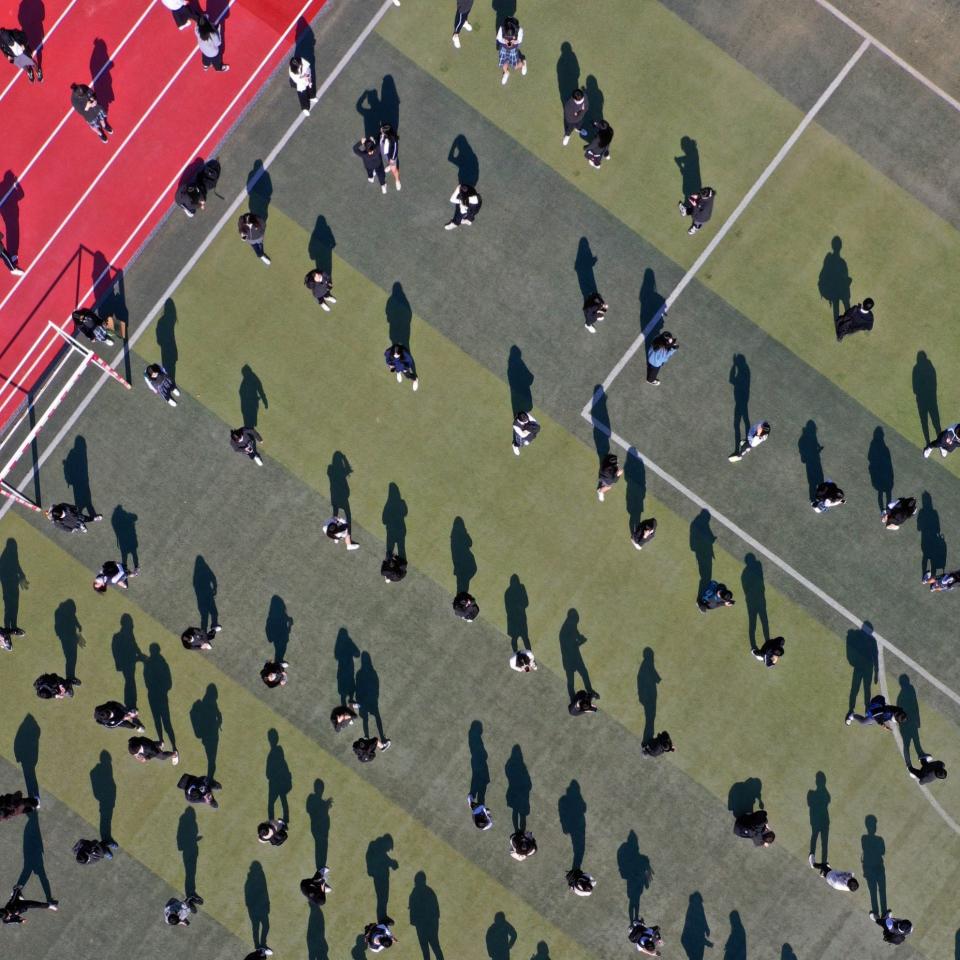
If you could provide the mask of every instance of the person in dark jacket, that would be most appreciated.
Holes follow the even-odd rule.
[[[43,72],[38,61],[30,53],[27,35],[19,28],[0,28],[0,50],[10,63],[24,71],[30,83],[43,81]]]
[[[177,399],[180,395],[180,391],[172,377],[162,365],[154,363],[147,366],[144,372],[144,380],[148,388],[162,399],[169,405],[175,407],[177,406]]]
[[[324,867],[314,873],[313,877],[301,879],[300,886],[301,892],[311,905],[320,907],[325,904],[327,895],[334,890],[328,883],[329,867]]]
[[[384,578],[385,582],[400,582],[406,577],[407,571],[407,560],[398,554],[392,553],[386,556],[381,565],[381,574]]]
[[[366,949],[374,953],[390,948],[398,939],[390,929],[392,921],[388,923],[386,918],[384,922],[372,923],[365,926],[363,936]]]
[[[818,513],[826,513],[829,509],[846,503],[843,490],[829,478],[817,485],[811,505],[814,511]]]
[[[145,727],[140,721],[137,708],[128,708],[123,704],[116,701],[108,701],[94,708],[94,719],[97,724],[110,728],[123,728],[144,731]]]
[[[108,121],[106,113],[97,101],[94,91],[88,86],[83,84],[71,83],[71,104],[79,116],[85,121],[105,144],[108,139],[108,134],[112,134],[113,130]]]
[[[353,151],[362,161],[366,174],[369,183],[373,183],[375,176],[379,183],[383,194],[387,193],[386,182],[386,175],[379,143],[374,137],[364,137],[353,146]]]
[[[81,685],[81,681],[74,677],[64,678],[55,673],[47,673],[39,676],[34,682],[34,686],[38,699],[61,699],[74,697],[74,687]]]
[[[137,762],[145,763],[153,759],[170,760],[172,765],[179,765],[179,754],[177,750],[169,751],[164,749],[165,745],[162,740],[153,740],[142,736],[128,738],[128,752]]]
[[[415,364],[409,349],[406,345],[394,343],[384,352],[385,363],[390,372],[396,374],[397,382],[401,383],[405,377],[412,381],[412,388],[415,393],[419,386],[419,379],[415,369]]]
[[[377,753],[389,749],[392,744],[390,739],[381,739],[378,737],[361,737],[354,741],[352,745],[353,752],[360,763],[372,762],[376,758]]]
[[[938,780],[946,779],[948,774],[944,762],[940,760],[935,760],[931,754],[921,754],[919,758],[920,765],[917,769],[908,763],[907,768],[909,775],[921,785],[926,785]]]
[[[769,829],[767,810],[760,810],[736,816],[733,829],[736,836],[742,838],[752,840],[755,846],[769,847],[775,842],[775,833]]]
[[[565,876],[568,887],[568,891],[582,897],[588,897],[592,894],[596,886],[595,878],[578,868],[572,868]]]
[[[562,141],[563,146],[568,145],[571,135],[575,130],[582,138],[588,136],[588,132],[584,125],[585,118],[589,108],[589,100],[582,89],[578,88],[573,90],[569,98],[563,102],[564,135]]]
[[[331,712],[330,720],[336,734],[341,732],[354,723],[358,716],[359,704],[354,700],[350,700],[345,704],[336,706]]]
[[[729,607],[734,605],[735,601],[732,593],[725,584],[711,579],[703,589],[697,599],[697,605],[701,612],[705,612],[722,607]]]
[[[635,945],[637,951],[649,956],[656,957],[661,956],[659,948],[663,941],[659,926],[652,926],[646,925],[642,917],[631,922],[628,932],[628,941]]]
[[[108,560],[102,564],[93,582],[93,587],[95,591],[102,594],[106,592],[108,586],[113,585],[120,589],[128,589],[129,579],[140,575],[140,569],[136,568],[129,572],[122,562]]]
[[[925,572],[922,578],[922,583],[928,585],[931,592],[947,592],[953,590],[960,582],[960,570],[954,570],[935,577],[930,571]]]
[[[73,312],[71,318],[75,324],[77,333],[81,334],[92,342],[100,342],[112,346],[114,342],[109,333],[119,326],[121,338],[125,337],[125,325],[122,321],[118,323],[115,317],[102,318],[92,310],[84,308],[79,308]]]
[[[226,72],[231,68],[223,62],[223,40],[220,26],[212,23],[205,15],[201,15],[197,20],[195,31],[203,68],[206,72],[211,66],[217,72]]]
[[[0,649],[8,652],[13,650],[13,638],[25,636],[25,632],[22,628],[16,627],[0,627]]]
[[[659,373],[662,366],[679,350],[679,342],[669,331],[661,331],[651,342],[647,352],[647,367],[646,380],[650,385],[660,385]]]
[[[531,831],[527,830],[517,830],[510,837],[510,854],[513,859],[521,862],[536,854],[538,848],[536,840]]]
[[[455,597],[452,603],[453,610],[456,616],[461,619],[470,622],[474,621],[478,617],[480,610],[479,606],[474,597],[465,591],[461,591]]]
[[[585,148],[583,155],[593,169],[600,169],[603,161],[611,158],[609,146],[614,136],[614,131],[612,127],[606,120],[600,119],[593,122],[594,135]]]
[[[289,62],[288,71],[290,85],[296,89],[301,110],[304,116],[309,116],[311,108],[318,100],[315,82],[310,63],[304,58],[300,56],[293,56]]]
[[[267,687],[272,689],[281,686],[285,686],[288,681],[287,669],[290,664],[286,661],[267,661],[262,668],[260,672],[261,679]]]
[[[178,898],[170,898],[164,908],[164,920],[166,924],[174,926],[188,926],[190,922],[190,914],[197,914],[197,907],[205,902],[199,895],[188,895],[182,900]]]
[[[598,709],[593,701],[600,696],[595,692],[588,692],[585,690],[579,690],[575,692],[572,702],[568,706],[568,711],[571,716],[580,716],[591,713],[596,713]]]
[[[240,239],[251,246],[260,261],[269,266],[271,261],[264,251],[265,221],[258,215],[248,212],[238,217],[238,231]]]
[[[767,667],[771,668],[775,666],[784,654],[784,644],[785,642],[783,637],[776,637],[767,640],[761,648],[753,647],[752,652],[753,656]]]
[[[530,412],[520,411],[515,416],[512,427],[513,431],[512,448],[515,455],[519,456],[521,448],[530,445],[537,437],[541,429],[540,424]]]
[[[874,321],[873,312],[874,302],[871,298],[867,298],[861,303],[856,303],[836,319],[836,338],[838,343],[850,334],[861,331],[869,332],[873,329]]]
[[[478,830],[483,831],[491,829],[494,823],[491,813],[487,807],[482,803],[471,793],[467,797],[467,803],[470,810],[472,819],[475,826]]]
[[[593,292],[586,297],[583,304],[584,323],[587,331],[594,334],[596,330],[595,324],[605,319],[609,308],[602,295],[597,292]]]
[[[656,758],[670,752],[675,752],[675,747],[669,734],[667,731],[663,731],[656,736],[646,741],[641,744],[641,752],[644,757]]]
[[[454,205],[454,211],[452,219],[445,224],[444,230],[454,230],[462,224],[472,225],[482,206],[482,199],[474,186],[466,184],[458,184],[450,199],[450,203]]]
[[[358,549],[360,545],[352,540],[349,523],[338,516],[334,516],[327,520],[323,525],[323,531],[326,537],[333,541],[335,545],[339,545],[341,542],[345,543],[347,551],[352,551]]]
[[[11,819],[17,816],[33,813],[40,807],[40,800],[38,796],[24,797],[20,790],[10,794],[0,795],[0,821]]]
[[[474,27],[469,23],[468,18],[473,6],[474,0],[456,0],[456,6],[452,41],[453,45],[456,49],[460,49],[460,34],[463,29],[471,33]]]
[[[327,273],[318,269],[309,271],[305,276],[304,284],[321,307],[326,312],[330,312],[330,304],[334,304],[338,301],[331,295],[332,287],[332,277]]]
[[[901,945],[913,931],[913,926],[911,920],[894,918],[888,908],[880,917],[874,911],[870,911],[869,916],[878,925],[882,928],[884,942],[894,945]]]
[[[527,673],[537,671],[538,667],[532,650],[526,649],[521,649],[514,653],[510,657],[509,662],[511,669],[520,673]]]
[[[193,804],[205,804],[215,809],[220,807],[212,791],[222,789],[222,785],[217,781],[209,777],[184,774],[177,783],[177,787],[183,791],[187,802]]]
[[[397,191],[401,190],[401,185],[399,171],[399,139],[396,131],[391,124],[385,122],[380,124],[379,131],[379,147],[385,172],[392,173],[395,181],[395,187]]]
[[[892,730],[891,723],[900,724],[907,720],[907,715],[902,708],[887,703],[883,695],[877,694],[870,700],[865,714],[861,715],[851,710],[845,715],[845,724],[849,725],[855,721],[861,725],[876,724],[888,730]]]
[[[960,423],[953,423],[944,430],[932,441],[923,448],[923,454],[924,458],[928,458],[934,449],[939,449],[942,458],[945,458],[960,446]]]
[[[638,523],[631,532],[631,541],[637,550],[641,550],[656,536],[657,523],[656,519],[651,517]]]
[[[609,453],[601,461],[598,474],[597,493],[598,501],[604,502],[605,494],[610,491],[624,473],[624,469],[619,466],[618,458],[615,454]]]
[[[917,511],[917,506],[915,498],[909,497],[900,497],[888,502],[886,507],[881,513],[881,522],[887,530],[896,530],[904,523],[915,515]]]
[[[175,197],[175,201],[190,219],[198,213],[205,209],[208,192],[214,191],[221,173],[221,165],[216,158],[206,161],[192,179],[186,180],[179,185]]]
[[[213,624],[209,629],[205,630],[192,626],[187,628],[181,635],[181,642],[185,649],[190,650],[208,650],[212,649],[212,644],[215,637],[222,629],[221,624]]]
[[[263,438],[254,427],[243,426],[230,430],[230,443],[232,450],[245,455],[259,466],[264,464],[257,450],[257,442],[263,442]]]
[[[715,191],[712,187],[704,186],[699,192],[692,194],[679,203],[679,210],[682,217],[691,216],[693,221],[691,226],[688,230],[688,235],[695,235],[711,218],[715,199]]]
[[[31,909],[44,909],[57,911],[59,901],[55,900],[41,901],[28,900],[22,897],[22,886],[18,885],[13,888],[11,897],[0,910],[0,921],[4,924],[21,924],[27,921],[22,914]]]
[[[65,503],[53,504],[44,514],[57,529],[73,533],[87,533],[86,523],[97,522],[102,520],[101,514],[91,512],[90,516],[84,516],[82,511],[76,505]]]
[[[78,864],[84,865],[97,862],[103,859],[113,860],[113,850],[117,849],[118,845],[115,841],[93,840],[80,839],[72,846],[72,851]]]
[[[277,818],[259,824],[257,830],[258,841],[261,843],[268,843],[274,846],[279,846],[286,842],[288,835],[287,824],[283,819]]]

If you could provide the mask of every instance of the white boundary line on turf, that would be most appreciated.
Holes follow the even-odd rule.
[[[299,128],[308,119],[299,111],[297,116],[264,160],[259,174],[248,183],[171,282],[152,308],[132,333],[127,342],[132,347],[149,326],[164,304],[173,294],[247,197],[250,189],[268,169]],[[21,486],[29,483],[35,473],[45,462],[74,426],[109,377],[108,373],[102,373],[65,423],[38,457],[35,463],[22,477]],[[349,63],[391,6],[395,6],[395,0],[385,0],[381,7],[364,28],[318,89],[317,96],[319,101]],[[6,515],[14,501],[6,501],[0,508],[0,520]],[[111,362],[112,367],[117,367],[123,358],[122,350]],[[296,20],[285,30],[284,35],[295,25]]]
[[[945,91],[845,14],[827,0],[814,0],[817,4],[826,10],[867,41],[928,89],[947,103],[955,110],[960,111],[960,102]]]
[[[636,353],[643,345],[650,330],[657,325],[686,287],[692,281],[703,265],[781,163],[803,133],[869,47],[871,42],[865,39],[857,50],[803,118],[800,123],[727,219],[666,299],[663,305],[614,366],[600,386],[606,392]],[[588,416],[595,401],[593,397],[585,406],[581,412],[584,417]]]
[[[75,111],[71,106],[46,140],[26,166],[16,177],[15,183],[0,200],[0,208],[4,204],[42,155]],[[143,21],[155,6],[152,0],[129,31],[90,82],[92,86],[112,64],[130,38],[134,35]]]
[[[38,52],[46,46],[47,42],[55,31],[57,27],[79,0],[70,0],[70,2],[43,37],[38,45],[32,52],[32,57],[35,59]],[[16,68],[16,72],[2,92],[0,92],[0,102],[2,100],[24,72],[21,68]]]

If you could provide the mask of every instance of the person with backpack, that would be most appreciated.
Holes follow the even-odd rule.
[[[887,530],[896,530],[917,513],[917,506],[915,498],[909,497],[900,497],[888,502],[886,507],[881,513],[881,522]]]
[[[172,377],[162,365],[155,363],[147,366],[144,372],[144,381],[149,389],[172,407],[177,407],[177,399],[180,395],[180,391]]]
[[[245,455],[257,465],[262,467],[263,463],[257,449],[257,442],[263,442],[263,438],[255,428],[247,426],[241,426],[230,431],[230,443],[232,450]]]
[[[828,478],[817,485],[811,504],[812,509],[817,513],[824,513],[837,506],[842,505],[846,502],[844,492],[835,482]]]
[[[104,319],[92,310],[85,308],[80,308],[72,312],[71,318],[75,325],[77,334],[81,334],[93,343],[104,343],[112,346],[114,342],[108,334],[118,326],[116,318],[112,316]],[[118,324],[122,328],[121,337],[125,338],[125,325],[122,321]]]
[[[593,893],[596,886],[596,882],[594,877],[586,873],[581,868],[574,868],[566,873],[565,877],[568,887],[568,891],[582,897],[589,897]]]
[[[491,829],[494,823],[491,813],[485,805],[477,800],[472,793],[467,795],[467,804],[470,810],[473,822],[476,828],[481,831],[485,831]]]
[[[375,953],[391,947],[398,939],[391,930],[392,921],[388,917],[382,922],[365,925],[363,937],[366,948],[371,952]]]
[[[469,23],[468,18],[473,6],[474,0],[456,0],[456,6],[452,41],[454,48],[460,49],[461,45],[460,40],[460,34],[463,29],[471,33],[474,27]]]
[[[321,308],[326,312],[330,312],[330,304],[337,304],[337,299],[331,295],[332,287],[332,278],[329,273],[316,269],[308,272],[304,279],[304,284]]]
[[[386,174],[383,163],[383,158],[378,140],[365,136],[355,144],[352,149],[355,155],[361,159],[369,183],[373,183],[375,176],[379,183],[383,194],[387,193],[386,180]]]
[[[199,212],[204,211],[208,193],[214,191],[219,180],[221,172],[221,166],[218,160],[214,158],[206,162],[192,179],[184,181],[178,188],[175,197],[175,201],[188,217],[192,218]]]
[[[568,711],[570,715],[575,717],[598,712],[598,709],[593,701],[599,697],[597,693],[584,690],[579,690],[574,693],[573,699],[568,706]]]
[[[931,754],[923,754],[919,756],[920,767],[916,768],[907,763],[908,774],[922,786],[930,784],[937,780],[942,780],[947,778],[948,773],[944,762],[940,760],[935,760]]]
[[[335,733],[339,733],[353,724],[358,717],[358,713],[359,705],[356,701],[351,699],[346,704],[338,705],[331,711],[330,720]]]
[[[729,462],[737,462],[741,460],[752,450],[759,446],[769,438],[771,430],[770,422],[766,421],[761,421],[752,425],[749,429],[746,438],[742,440],[737,451],[728,457]]]
[[[196,894],[188,895],[182,900],[178,898],[170,898],[164,908],[164,920],[166,924],[174,926],[188,926],[190,922],[190,914],[197,914],[197,907],[203,904],[205,900]]]
[[[412,382],[412,391],[417,392],[419,385],[419,380],[412,355],[408,347],[402,344],[394,343],[383,352],[388,371],[395,374],[398,383],[402,383],[404,377]]]
[[[209,629],[205,630],[192,626],[187,628],[181,635],[181,641],[184,648],[188,650],[208,650],[212,649],[212,644],[215,637],[222,629],[221,624],[213,624]]]
[[[381,574],[386,582],[399,582],[403,580],[407,573],[407,560],[398,554],[391,553],[386,556],[381,565]]]
[[[331,870],[325,866],[314,873],[313,877],[301,879],[300,888],[302,894],[312,906],[322,907],[325,903],[327,895],[334,890],[329,884],[327,879]]]
[[[351,536],[349,523],[338,516],[334,516],[327,520],[323,525],[323,533],[336,545],[344,542],[348,551],[358,550],[360,545],[352,540]]]
[[[100,105],[92,88],[83,84],[71,83],[71,104],[76,113],[83,119],[98,136],[103,143],[108,143],[108,134],[113,134],[113,129],[107,119],[106,112]]]
[[[604,501],[606,493],[610,491],[624,473],[624,469],[619,466],[617,454],[609,453],[603,457],[599,468],[597,488],[597,497],[600,502]]]
[[[169,751],[164,749],[165,745],[162,740],[153,740],[142,736],[128,738],[128,752],[137,762],[146,763],[152,759],[170,760],[172,765],[176,766],[179,762],[179,754],[177,750]]]
[[[582,137],[588,137],[588,132],[584,125],[585,119],[589,109],[589,100],[585,93],[582,89],[578,88],[572,91],[570,97],[563,102],[564,134],[562,140],[562,146],[568,145],[571,134],[575,131]]]
[[[955,423],[950,425],[944,430],[932,441],[925,446],[922,451],[924,458],[928,458],[934,449],[939,449],[941,457],[945,458],[960,446],[960,423]]]
[[[704,587],[697,599],[697,604],[700,611],[702,613],[722,607],[729,607],[734,605],[735,601],[732,593],[725,584],[711,579]]]
[[[615,133],[612,127],[606,120],[601,119],[593,122],[594,136],[583,150],[585,158],[593,169],[600,169],[604,160],[610,159],[611,155],[609,148]]]
[[[259,824],[257,830],[258,842],[263,843],[268,843],[274,846],[279,846],[285,843],[288,838],[287,823],[282,819],[276,818]]]
[[[216,809],[220,806],[213,793],[214,790],[222,789],[222,784],[210,777],[185,774],[177,782],[177,788],[183,791],[186,802],[193,804],[204,804]]]
[[[651,342],[647,352],[647,363],[646,382],[652,385],[660,385],[659,373],[662,366],[679,350],[679,342],[669,331],[661,331]]]
[[[631,532],[631,541],[637,550],[641,550],[656,536],[657,523],[656,519],[651,517],[638,523]]]
[[[759,662],[763,663],[766,667],[771,668],[776,665],[784,654],[784,644],[785,642],[783,637],[777,637],[766,640],[762,647],[752,647],[752,654]]]
[[[212,23],[204,14],[197,18],[195,32],[203,68],[206,72],[211,66],[217,72],[226,72],[231,68],[223,62],[223,40],[220,26]]]
[[[30,83],[44,81],[43,72],[38,61],[33,58],[29,51],[29,44],[27,36],[23,30],[16,28],[0,28],[0,50],[12,65],[21,69],[25,72]]]
[[[872,330],[874,325],[874,319],[873,312],[874,302],[871,298],[867,298],[861,303],[857,303],[853,305],[836,319],[835,326],[837,342],[841,342],[845,337],[853,333],[863,331],[868,332]]]
[[[129,572],[122,562],[108,560],[103,563],[95,576],[92,586],[95,591],[102,594],[106,593],[109,584],[121,589],[127,590],[129,579],[140,575],[140,568],[138,567]]]
[[[819,871],[821,877],[826,880],[827,884],[834,889],[847,892],[855,892],[859,887],[859,883],[852,873],[832,869],[828,862],[817,863],[814,859],[814,853],[809,853],[808,860],[810,867]]]
[[[509,659],[509,663],[512,670],[522,673],[527,673],[535,671],[538,669],[532,650],[526,649],[522,649],[513,654]]]
[[[390,739],[381,739],[378,737],[361,737],[354,741],[352,745],[353,751],[359,763],[366,763],[374,761],[378,753],[389,749],[392,744]]]
[[[520,48],[524,34],[523,29],[515,16],[506,16],[503,21],[496,35],[498,54],[498,64],[502,72],[501,84],[505,85],[509,80],[509,69],[520,70],[522,76],[526,76],[527,70],[526,60]]]
[[[879,916],[873,911],[869,911],[870,918],[883,929],[883,941],[893,945],[901,945],[913,931],[913,926],[911,920],[894,918],[889,909]]]
[[[772,845],[775,841],[775,834],[769,827],[767,810],[759,810],[735,816],[733,831],[737,837],[751,840],[755,846],[766,848]]]
[[[691,194],[683,201],[679,202],[679,210],[681,217],[691,216],[693,222],[687,233],[691,236],[697,233],[712,217],[715,195],[715,191],[712,187],[704,186],[696,193]]]
[[[97,724],[110,728],[124,728],[144,732],[145,728],[140,720],[137,708],[128,708],[123,704],[116,701],[108,701],[94,708],[94,719]]]
[[[113,851],[119,847],[116,841],[92,840],[80,839],[73,845],[72,850],[77,863],[83,865],[97,862],[103,859],[113,860]]]
[[[644,758],[656,758],[662,756],[667,753],[675,752],[675,747],[669,734],[666,730],[641,744],[641,753]]]
[[[286,661],[267,661],[262,668],[260,672],[260,676],[263,682],[268,688],[272,689],[286,685],[288,681],[287,669],[290,664]]]
[[[635,945],[637,951],[649,956],[656,957],[662,956],[659,949],[663,942],[659,926],[652,926],[646,925],[642,917],[631,922],[628,934],[628,941]]]
[[[584,322],[586,330],[591,333],[596,333],[596,323],[603,321],[609,308],[602,295],[595,291],[587,296],[584,301],[583,306]]]
[[[0,821],[11,819],[17,816],[33,813],[40,807],[40,800],[38,796],[24,797],[20,790],[10,794],[0,795]]]
[[[74,697],[74,687],[81,685],[81,681],[74,677],[64,678],[55,673],[46,673],[36,678],[34,685],[37,697],[41,699],[55,699],[59,700]]]
[[[304,58],[300,56],[293,56],[289,63],[288,74],[291,87],[295,88],[302,113],[305,117],[310,115],[310,108],[317,102],[318,97],[310,63]]]
[[[480,609],[478,604],[474,597],[465,591],[461,591],[455,597],[452,602],[453,611],[458,618],[468,622],[473,622],[479,615]]]
[[[854,721],[861,725],[877,724],[887,730],[892,730],[891,723],[901,724],[909,718],[902,708],[887,703],[883,695],[877,694],[870,700],[865,714],[861,715],[851,710],[845,715],[845,724],[849,725]]]
[[[534,835],[529,830],[517,830],[510,837],[510,856],[517,861],[521,862],[536,854],[538,847]]]
[[[72,533],[87,533],[86,523],[97,522],[102,520],[101,514],[91,512],[90,516],[84,516],[82,511],[77,506],[67,503],[53,504],[44,514],[57,529]]]
[[[395,187],[397,191],[401,191],[401,185],[399,171],[399,157],[398,134],[391,124],[384,122],[379,126],[379,146],[385,173],[392,173],[395,181]]]
[[[264,251],[265,223],[263,218],[248,211],[238,218],[238,231],[240,239],[251,246],[252,250],[262,263],[269,266],[271,261]]]
[[[461,224],[472,225],[482,206],[482,199],[474,186],[460,183],[451,196],[450,203],[454,205],[454,211],[452,219],[445,224],[444,229],[449,231],[458,228]]]
[[[161,0],[162,4],[171,12],[174,22],[179,30],[185,29],[189,24],[191,20],[198,21],[202,14],[193,6],[193,0]]]
[[[530,445],[537,437],[541,428],[539,423],[529,412],[519,411],[515,416],[512,427],[513,431],[512,448],[515,455],[519,456],[521,448]]]

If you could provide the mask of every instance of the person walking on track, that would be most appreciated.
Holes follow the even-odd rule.
[[[202,64],[205,71],[212,67],[217,72],[226,72],[231,68],[223,62],[223,40],[220,26],[212,23],[204,14],[198,18],[195,28],[195,32],[201,57]]]
[[[106,113],[99,103],[93,90],[88,86],[84,84],[71,83],[71,103],[73,108],[98,136],[103,143],[108,142],[108,134],[113,134],[113,129],[107,119]]]
[[[30,55],[27,36],[21,29],[13,28],[0,28],[0,49],[10,63],[24,71],[30,83],[43,81],[43,73],[39,63]]]

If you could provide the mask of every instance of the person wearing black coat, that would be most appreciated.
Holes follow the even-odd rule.
[[[884,942],[894,945],[902,944],[913,931],[913,926],[911,920],[894,918],[889,908],[882,915],[878,915],[872,911],[868,915],[882,928]]]
[[[381,739],[378,737],[361,737],[353,742],[352,747],[354,753],[358,761],[362,763],[372,762],[376,757],[378,753],[389,749],[393,742],[389,739]]]
[[[595,692],[588,692],[585,690],[579,690],[575,692],[572,702],[568,706],[568,711],[571,716],[580,716],[591,713],[596,713],[598,709],[593,701],[600,696]]]
[[[263,442],[263,438],[254,427],[242,426],[230,431],[230,445],[234,451],[244,454],[260,466],[264,464],[257,450],[257,442]]]
[[[597,488],[598,501],[603,502],[606,494],[619,480],[624,473],[624,469],[620,467],[617,456],[612,453],[605,455],[599,466]]]
[[[16,28],[0,28],[0,50],[10,63],[26,72],[29,82],[42,82],[44,78],[39,62],[30,55],[28,38],[23,30]]]
[[[207,630],[191,626],[186,629],[181,635],[181,642],[185,649],[190,650],[208,650],[212,649],[212,643],[216,636],[222,629],[221,624],[214,624]]]
[[[73,533],[87,533],[86,523],[102,521],[102,514],[93,513],[89,516],[84,516],[82,511],[76,505],[65,503],[53,504],[44,514],[57,529]]]
[[[92,88],[83,84],[71,83],[71,104],[73,108],[98,136],[103,143],[107,143],[108,135],[114,131],[107,119],[106,113],[100,105]]]
[[[334,890],[327,881],[330,871],[328,867],[323,867],[315,873],[313,877],[301,879],[300,886],[301,892],[312,906],[323,906],[326,901],[326,896]]]
[[[697,233],[711,218],[716,192],[712,187],[703,186],[698,193],[692,194],[678,204],[681,217],[692,216],[693,223],[687,232],[691,236]]]
[[[608,309],[608,305],[602,296],[599,292],[593,292],[586,297],[583,304],[583,310],[585,327],[588,332],[592,333],[596,332],[595,324],[605,319]]]
[[[317,269],[308,272],[304,279],[304,284],[325,312],[330,312],[330,304],[334,304],[338,301],[331,295],[332,287],[332,277],[324,271]]]
[[[391,554],[384,559],[381,565],[381,574],[384,578],[385,582],[399,582],[404,579],[407,573],[407,563],[406,559],[396,554]]]
[[[268,843],[274,846],[279,846],[286,842],[288,835],[287,825],[284,820],[278,818],[263,822],[259,824],[257,829],[258,841],[262,843]]]
[[[452,194],[449,202],[454,205],[454,211],[452,219],[445,224],[444,230],[452,230],[458,228],[461,224],[472,225],[482,206],[482,199],[474,186],[467,184],[458,184],[457,188]]]
[[[601,119],[593,122],[594,135],[590,142],[585,149],[584,156],[593,169],[600,169],[603,161],[609,159],[611,155],[609,146],[614,136],[614,131],[611,125],[605,120]]]
[[[368,182],[373,183],[375,177],[379,181],[382,193],[386,194],[387,190],[386,183],[386,175],[379,143],[374,137],[364,137],[353,146],[353,151],[361,160],[365,169]]]
[[[216,809],[219,805],[212,791],[223,788],[220,783],[209,777],[184,774],[177,783],[177,787],[183,791],[186,801],[193,804],[205,804]]]
[[[764,809],[736,816],[733,831],[737,837],[752,840],[755,846],[767,848],[775,842],[775,833],[768,828],[768,815]]]
[[[657,523],[656,519],[651,517],[638,523],[631,532],[631,541],[637,550],[641,550],[656,536]]]
[[[266,686],[271,689],[281,686],[285,686],[288,681],[287,669],[290,664],[286,661],[268,661],[264,665],[260,672],[261,678]]]
[[[907,768],[909,775],[921,785],[926,785],[938,780],[946,779],[948,774],[944,762],[940,760],[935,760],[931,754],[924,754],[919,756],[920,768],[915,768],[908,763]]]
[[[861,303],[855,304],[837,318],[835,326],[837,343],[841,341],[850,334],[861,331],[869,332],[873,329],[874,323],[873,311],[874,302],[871,298],[867,298]]]
[[[646,741],[641,744],[641,752],[644,757],[652,758],[656,758],[670,752],[675,752],[675,747],[669,734],[667,731],[663,731],[656,736]]]
[[[145,763],[153,759],[169,759],[173,765],[177,765],[179,761],[179,754],[177,750],[169,751],[164,749],[165,743],[161,740],[153,740],[142,736],[128,738],[128,752],[137,762]]]
[[[214,190],[218,182],[221,172],[220,162],[214,158],[205,163],[192,179],[184,181],[178,188],[175,197],[175,201],[184,211],[187,216],[191,218],[204,209],[208,193]]]
[[[92,310],[85,308],[79,308],[73,312],[71,318],[75,324],[77,333],[81,334],[92,342],[100,342],[112,346],[114,341],[110,337],[108,333],[118,325],[115,317],[102,318]],[[125,336],[125,324],[121,322],[121,337]]]
[[[568,145],[571,133],[575,131],[582,137],[586,137],[588,132],[584,125],[586,115],[589,110],[589,100],[585,93],[582,89],[576,88],[572,93],[570,97],[563,102],[564,135],[562,141],[563,146]]]
[[[256,255],[265,265],[269,266],[271,261],[264,251],[265,221],[258,215],[248,212],[238,217],[238,232],[241,240],[250,245]]]
[[[76,678],[63,678],[55,673],[41,674],[34,682],[35,694],[41,699],[55,699],[72,698],[74,694],[74,687],[80,685],[80,680]]]
[[[11,819],[17,816],[33,813],[40,807],[40,800],[38,796],[25,797],[19,790],[11,794],[0,795],[0,821]]]
[[[767,640],[761,648],[753,647],[752,652],[753,656],[767,667],[771,668],[775,666],[784,654],[784,644],[785,642],[783,637],[776,637]]]
[[[177,399],[180,395],[180,391],[173,378],[162,365],[154,363],[147,366],[144,372],[144,380],[148,388],[154,393],[166,401],[169,406],[177,407]]]
[[[896,530],[917,513],[917,507],[915,498],[909,497],[902,497],[888,502],[886,507],[881,514],[881,522],[887,530]]]
[[[455,614],[458,618],[470,622],[474,621],[478,617],[480,610],[479,606],[474,597],[465,591],[461,591],[455,597],[452,603],[452,607]]]
[[[113,860],[113,851],[119,847],[115,841],[92,840],[80,839],[74,844],[72,851],[78,864],[84,865],[97,862],[103,859]]]
[[[131,709],[116,701],[108,701],[94,708],[94,721],[100,725],[110,728],[126,728],[144,732],[145,728],[140,721],[137,709]]]

